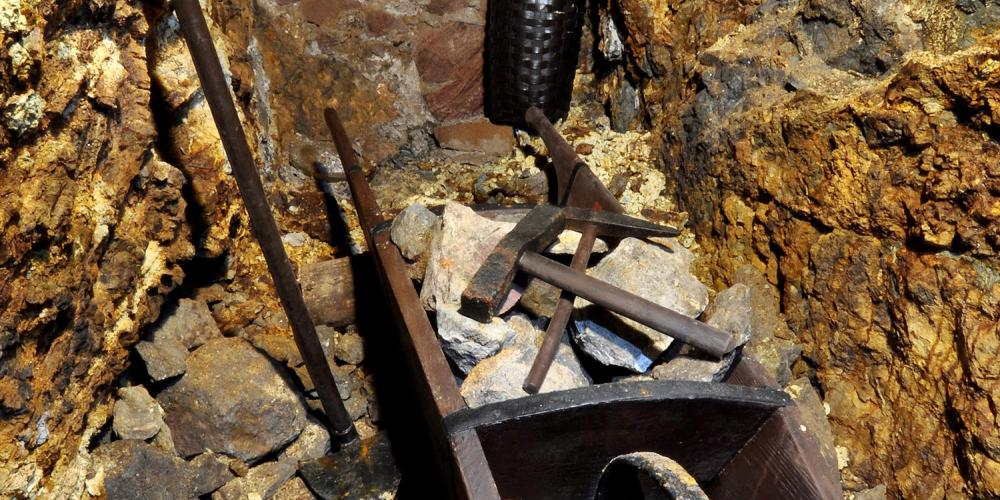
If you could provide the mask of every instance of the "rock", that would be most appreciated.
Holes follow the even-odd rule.
[[[776,290],[767,281],[763,275],[752,266],[745,266],[737,271],[734,281],[744,284],[750,288],[749,296],[751,314],[750,321],[751,337],[744,349],[744,354],[750,356],[764,366],[780,385],[787,384],[792,375],[791,368],[802,352],[802,348],[796,341],[796,336],[790,329],[781,312]]]
[[[119,400],[115,401],[113,413],[113,430],[120,439],[133,439],[144,440],[155,436],[164,425],[163,416],[163,410],[142,386],[121,387],[118,391]]]
[[[700,316],[708,302],[708,288],[689,272],[694,255],[674,240],[663,240],[671,245],[667,248],[626,237],[619,246],[588,271],[589,275],[692,318]],[[620,363],[616,366],[630,367],[634,370],[649,365],[641,358],[655,359],[669,347],[673,338],[598,307],[579,297],[575,303],[576,332],[586,334],[585,342],[581,344],[581,349],[596,360]],[[612,332],[633,347],[630,351],[617,341],[612,342],[607,334],[598,333],[598,325],[605,332]]]
[[[499,351],[502,346],[514,337],[514,331],[507,323],[498,317],[494,317],[491,323],[482,323],[462,315],[459,311],[459,306],[452,304],[443,304],[438,307],[436,318],[438,336],[442,343],[442,348],[448,357],[463,374],[468,374],[477,363]]]
[[[430,244],[433,229],[439,222],[439,217],[421,204],[411,204],[394,218],[390,232],[391,239],[399,248],[404,257],[412,261],[416,261],[426,254]]]
[[[719,293],[711,307],[705,314],[707,324],[729,333],[734,337],[734,346],[741,347],[751,339],[752,329],[752,312],[751,289],[744,284],[737,284]],[[653,375],[655,379],[670,380],[680,380],[710,382],[721,382],[728,374],[737,353],[735,349],[718,360],[709,358],[686,344],[676,357],[654,368]]]
[[[136,345],[136,349],[145,364],[149,376],[155,381],[162,381],[186,373],[186,359],[188,355],[188,350],[183,344],[175,340],[167,339],[158,342],[142,341]]]
[[[457,22],[450,22],[435,26],[425,26],[417,33],[414,45],[416,68],[420,75],[422,91],[430,112],[439,120],[458,119],[477,114],[483,109],[483,42],[485,35],[484,26]]]
[[[299,275],[304,300],[314,322],[318,325],[326,325],[336,327],[347,326],[355,321],[355,292],[352,260],[348,258],[337,258],[301,266]]]
[[[323,456],[331,450],[331,439],[329,433],[324,425],[320,421],[315,418],[310,416],[305,427],[296,440],[283,450],[278,457],[278,461],[289,461],[296,464],[301,461],[313,460]]]
[[[514,137],[512,128],[508,126],[495,125],[485,118],[480,118],[472,121],[442,125],[434,129],[434,136],[441,148],[463,151],[479,152],[499,156],[509,155],[514,147]]]
[[[120,499],[141,498],[171,500],[195,496],[197,492],[192,469],[185,461],[167,454],[142,441],[127,439],[112,442],[102,445],[93,451],[90,477],[103,477],[103,492],[107,499]]]
[[[872,488],[847,494],[845,497],[848,500],[887,500],[887,489],[885,485],[878,485]]]
[[[598,324],[591,321],[575,321],[571,323],[570,331],[577,346],[591,358],[606,366],[612,366],[624,368],[635,373],[645,373],[653,363],[653,359],[636,346],[614,333]]]
[[[212,494],[211,499],[216,500],[244,500],[250,498],[271,498],[279,489],[288,480],[296,473],[297,465],[291,462],[274,461],[261,464],[251,468],[245,476],[237,478],[227,483]]]
[[[476,214],[471,208],[455,203],[448,203],[444,209],[441,225],[435,231],[431,241],[430,256],[420,296],[423,306],[430,310],[436,309],[442,304],[458,304],[463,291],[472,277],[503,236],[513,228],[514,224],[489,220]]]
[[[168,425],[164,423],[159,431],[150,442],[153,446],[173,456],[178,456],[173,440],[172,433]]]
[[[204,300],[180,299],[175,310],[167,314],[161,322],[151,330],[147,340],[157,343],[164,341],[175,341],[189,350],[204,344],[207,340],[223,336],[220,331],[207,305]]]
[[[304,482],[300,477],[293,477],[282,485],[274,495],[271,500],[313,500],[317,498],[308,488]]]
[[[344,401],[345,407],[349,415],[352,420],[357,420],[365,416],[368,408],[368,401],[364,394],[360,391],[357,391],[351,394],[351,397]]]
[[[45,108],[45,101],[37,92],[31,91],[23,94],[10,96],[5,102],[3,115],[5,127],[17,135],[26,135],[39,127]]]
[[[574,254],[581,238],[582,234],[578,232],[570,230],[566,230],[559,234],[558,239],[548,247],[545,251],[549,253],[570,255]],[[608,251],[608,246],[606,242],[598,238],[595,242],[591,252],[594,256],[603,254]]]
[[[470,407],[477,407],[490,403],[527,396],[522,387],[524,381],[540,345],[544,332],[538,329],[523,317],[518,316],[510,320],[521,324],[515,328],[521,331],[511,344],[495,355],[483,360],[473,368],[460,387],[460,392]],[[548,392],[586,386],[591,382],[569,344],[565,336],[540,392]]]
[[[273,359],[294,368],[303,364],[303,360],[296,346],[294,339],[280,335],[264,334],[251,336],[250,340],[252,344]],[[322,329],[328,327],[317,327],[317,334]]]
[[[532,276],[529,280],[523,292],[519,305],[526,311],[535,316],[549,318],[553,315],[559,300],[561,292],[558,288]]]
[[[193,470],[192,479],[194,491],[196,496],[206,495],[218,489],[230,481],[235,477],[234,473],[230,470],[229,465],[216,454],[209,452],[194,457],[189,463]]]
[[[348,364],[357,365],[363,361],[365,356],[364,349],[364,341],[358,333],[349,332],[337,336],[333,352],[334,357]]]
[[[173,431],[175,444],[180,455],[186,457],[209,450],[233,456],[250,463],[280,448],[297,437],[305,425],[306,408],[300,397],[293,389],[287,375],[249,343],[240,338],[219,338],[210,340],[190,355],[187,373],[177,382],[160,393],[157,399],[166,412],[165,420]]]

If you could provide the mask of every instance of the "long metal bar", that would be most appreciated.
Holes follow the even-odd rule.
[[[732,350],[733,339],[731,335],[721,330],[671,310],[638,296],[626,292],[609,284],[546,258],[534,252],[524,252],[519,261],[520,269],[544,281],[628,318],[671,336],[717,358],[721,357]]]
[[[431,437],[442,464],[450,462],[452,475],[449,482],[455,496],[479,500],[499,499],[499,494],[479,439],[475,432],[449,436],[442,424],[444,417],[466,407],[436,336],[406,270],[406,266],[398,249],[389,239],[389,233],[382,224],[385,220],[375,196],[361,169],[350,139],[336,111],[328,107],[325,112],[325,120],[334,140],[369,249],[373,254],[389,300],[388,307],[399,322],[401,342],[415,376],[413,381],[417,388],[421,409],[431,428]]]
[[[562,137],[545,115],[538,108],[532,107],[526,111],[525,121],[539,133],[546,145],[556,171],[558,204],[605,210],[620,213],[625,210],[602,183],[598,182],[589,168],[579,157],[572,146]],[[535,394],[540,390],[556,355],[561,338],[569,322],[576,296],[566,290],[562,290],[555,311],[547,326],[544,338],[522,387],[526,393]],[[585,269],[592,253],[597,231],[594,226],[585,228],[572,260],[570,268],[581,271]]]
[[[557,353],[563,333],[569,321],[575,297],[571,292],[563,290],[552,317],[549,322],[541,345],[522,387],[524,391],[530,394],[538,394]],[[584,271],[591,256],[597,235],[597,228],[592,225],[585,228],[571,262],[570,268],[579,271]]]
[[[357,440],[356,430],[336,388],[336,384],[302,296],[301,290],[288,257],[282,244],[280,234],[272,214],[242,126],[198,0],[173,0],[173,5],[193,59],[196,70],[250,219],[250,224],[263,253],[278,295],[291,327],[295,341],[314,383],[334,436],[344,443]]]

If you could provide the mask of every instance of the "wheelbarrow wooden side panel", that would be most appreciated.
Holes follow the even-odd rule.
[[[681,464],[699,481],[707,481],[715,477],[754,435],[775,411],[792,402],[785,393],[769,389],[710,383],[650,381],[606,384],[526,397],[455,412],[444,419],[449,434],[476,429],[502,498],[593,498],[603,469],[615,456],[638,451],[652,451],[669,457]]]

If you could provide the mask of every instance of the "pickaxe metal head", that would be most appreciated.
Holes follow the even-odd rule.
[[[594,226],[599,234],[617,238],[630,237],[675,236],[680,233],[677,229],[658,225],[619,213],[542,205],[533,209],[502,239],[480,267],[463,293],[460,312],[468,317],[484,322],[489,322],[503,304],[519,265],[519,261],[525,252],[538,252],[552,243],[565,228],[580,230],[586,226]]]

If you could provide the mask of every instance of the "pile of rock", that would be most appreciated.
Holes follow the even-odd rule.
[[[208,297],[212,306],[202,298],[183,299],[135,346],[149,380],[119,388],[110,428],[93,452],[87,489],[91,495],[112,498],[137,498],[141,497],[184,498],[207,496],[217,500],[255,498],[314,499],[299,473],[301,463],[320,458],[331,450],[331,437],[321,421],[323,412],[294,341],[285,333],[281,311],[270,311],[243,328],[222,334],[212,314],[240,297],[200,290],[196,297]],[[362,365],[365,357],[362,338],[352,324],[336,329],[322,323],[316,328],[338,382],[338,389],[363,438],[375,434],[378,417],[372,378]],[[315,265],[329,267],[329,262]]]
[[[521,386],[544,336],[544,328],[558,298],[559,290],[534,280],[513,289],[500,315],[486,325],[458,313],[461,295],[474,273],[504,235],[514,227],[515,221],[489,219],[458,203],[447,203],[439,216],[418,203],[407,207],[394,221],[390,235],[412,265],[411,275],[421,283],[420,296],[425,308],[434,312],[439,340],[461,383],[461,392],[470,407],[525,396]],[[740,346],[750,343],[746,350],[763,361],[780,381],[789,381],[791,361],[799,355],[793,342],[776,338],[771,324],[779,317],[776,307],[769,309],[773,318],[754,313],[760,291],[739,283],[710,299],[710,290],[691,273],[694,254],[675,239],[638,240],[626,237],[609,253],[607,244],[600,242],[596,249],[602,258],[587,270],[590,275],[695,319],[701,317],[709,324],[732,334]],[[564,390],[622,377],[720,382],[729,372],[736,352],[720,360],[708,359],[686,346],[674,345],[671,337],[577,298],[573,317],[541,392]],[[552,254],[572,254],[580,235],[568,231],[547,251]]]

